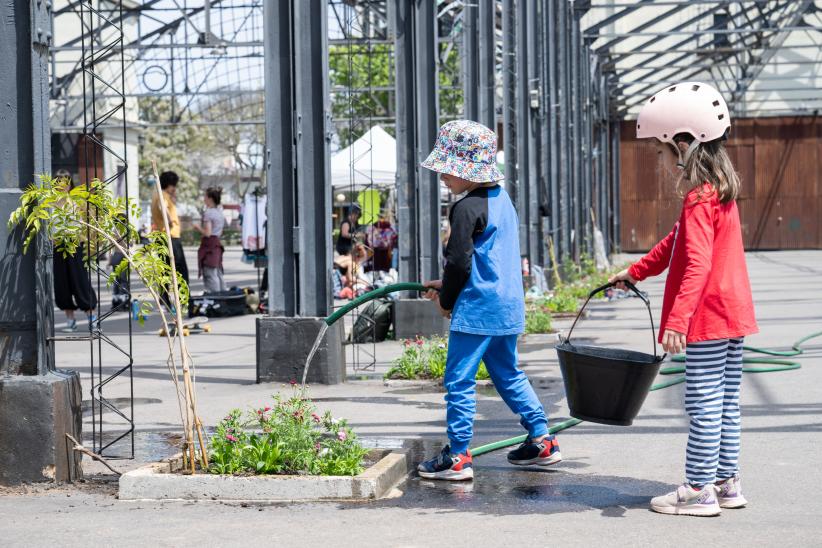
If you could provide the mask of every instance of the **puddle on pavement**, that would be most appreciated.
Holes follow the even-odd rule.
[[[181,452],[182,440],[182,431],[176,432],[143,432],[137,431],[134,435],[134,457],[132,462],[141,463],[156,462],[171,458]],[[131,445],[130,437],[128,435],[105,449],[104,456],[117,460],[122,459],[130,460]],[[104,438],[104,444],[109,443],[124,432],[111,432],[105,431]],[[92,441],[87,433],[84,444],[88,447],[92,448]],[[213,433],[213,429],[206,428],[205,433],[208,439]]]
[[[507,448],[475,458],[474,462],[475,476],[473,481],[459,482],[438,481],[422,479],[412,472],[410,478],[400,486],[401,497],[374,502],[380,506],[397,506],[410,509],[446,509],[450,511],[475,511],[491,514],[551,513],[578,512],[594,509],[601,510],[603,516],[620,517],[630,508],[645,508],[650,498],[671,487],[667,484],[630,477],[607,476],[588,473],[589,465],[586,461],[567,460],[553,467],[515,467],[506,462]],[[430,458],[440,451],[443,439],[375,439],[369,441],[383,447],[393,446],[405,449],[414,468],[419,461]],[[476,446],[492,440],[478,440]]]

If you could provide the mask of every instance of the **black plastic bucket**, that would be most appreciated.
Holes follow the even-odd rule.
[[[656,355],[656,336],[649,300],[631,284],[626,282],[626,286],[642,299],[648,309],[654,346],[654,355],[634,351],[573,344],[570,340],[573,330],[585,307],[593,296],[614,285],[607,284],[592,291],[577,316],[566,339],[556,347],[571,415],[576,418],[587,421],[612,425],[631,425],[642,405],[665,357]]]

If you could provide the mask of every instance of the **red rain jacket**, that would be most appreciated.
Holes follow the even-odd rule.
[[[722,204],[712,186],[706,183],[701,190],[701,199],[694,188],[685,198],[681,215],[673,230],[646,255],[629,268],[629,274],[638,281],[661,274],[666,268],[670,268],[665,287],[659,337],[661,343],[665,328],[687,334],[687,343],[738,337],[758,333],[744,252],[738,209],[735,200]]]

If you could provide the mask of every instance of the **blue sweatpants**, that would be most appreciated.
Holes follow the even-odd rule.
[[[739,399],[742,371],[743,338],[737,338],[690,343],[686,346],[686,383],[685,406],[690,419],[689,437],[686,452],[686,479],[693,485],[703,485],[713,483],[718,479],[727,479],[738,473],[738,461],[740,446],[740,418]]]
[[[547,418],[543,408],[525,374],[517,365],[517,335],[492,336],[470,334],[450,331],[448,352],[444,383],[447,393],[445,398],[447,405],[447,432],[453,454],[465,453],[472,438],[473,422],[476,408],[475,393],[475,379],[479,364],[483,360],[497,391],[511,410],[520,416],[520,422],[532,438],[548,434]]]

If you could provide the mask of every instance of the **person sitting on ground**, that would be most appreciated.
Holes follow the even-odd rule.
[[[358,222],[361,215],[361,209],[358,203],[352,203],[347,216],[340,225],[340,232],[336,244],[336,252],[340,255],[346,256],[350,254],[354,244],[354,234],[359,228]]]
[[[517,337],[526,327],[517,214],[509,196],[497,182],[504,177],[496,165],[496,134],[485,126],[469,120],[457,120],[443,124],[433,151],[421,166],[442,174],[442,181],[452,193],[467,195],[452,206],[449,217],[451,230],[445,254],[446,262],[442,279],[427,282],[427,297],[435,302],[443,316],[451,319],[445,374],[447,429],[449,441],[438,456],[418,465],[420,477],[445,480],[465,480],[473,478],[473,462],[468,446],[471,440],[475,407],[475,378],[481,359],[485,364],[496,389],[511,410],[519,416],[529,435],[520,447],[508,453],[509,464],[550,466],[562,461],[556,437],[549,435],[547,416],[526,375],[518,366]]]

